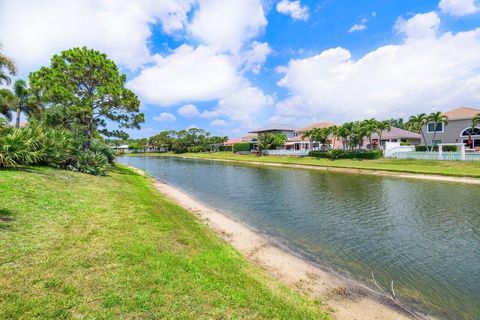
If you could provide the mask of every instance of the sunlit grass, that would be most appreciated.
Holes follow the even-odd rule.
[[[100,177],[46,168],[0,171],[0,319],[42,319],[65,318],[108,319],[155,319],[244,318],[327,319],[318,304],[277,283],[247,261],[237,251],[220,239],[207,227],[197,221],[193,215],[160,195],[147,180],[122,166],[111,170],[108,177]]]

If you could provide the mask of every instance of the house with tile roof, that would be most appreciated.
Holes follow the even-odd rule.
[[[448,124],[438,123],[437,124],[430,122],[423,126],[423,131],[425,135],[425,142],[422,136],[422,145],[432,145],[432,140],[434,145],[441,143],[463,143],[468,144],[470,139],[471,144],[470,145],[471,148],[480,148],[480,127],[472,128],[472,119],[475,115],[480,114],[480,109],[469,107],[460,107],[442,113],[448,118]],[[433,140],[435,135],[435,142]]]

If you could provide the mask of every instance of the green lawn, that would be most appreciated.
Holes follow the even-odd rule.
[[[267,156],[259,157],[252,155],[236,155],[231,152],[219,152],[215,153],[187,153],[183,154],[163,153],[146,153],[130,154],[128,155],[146,156],[173,156],[210,159],[231,160],[242,162],[256,162],[309,165],[326,167],[347,168],[370,170],[380,170],[384,171],[429,174],[464,177],[480,177],[480,161],[439,161],[419,160],[397,159],[360,160],[343,159],[339,160],[319,159],[312,157],[272,156]]]
[[[0,319],[50,319],[54,318],[115,319],[159,319],[240,318],[325,319],[329,318],[320,309],[319,302],[310,300],[279,284],[250,263],[238,252],[218,237],[191,214],[165,198],[156,191],[147,178],[138,175],[121,166],[111,170],[106,178],[46,168],[0,171]]]

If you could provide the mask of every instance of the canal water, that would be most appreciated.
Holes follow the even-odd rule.
[[[371,272],[386,288],[393,279],[395,290],[401,301],[443,319],[480,319],[480,186],[445,183],[299,169],[265,167],[200,160],[160,157],[122,157],[118,161],[144,170],[153,176],[190,194],[206,204],[221,211],[246,224],[267,234],[307,257],[368,285],[372,285]]]

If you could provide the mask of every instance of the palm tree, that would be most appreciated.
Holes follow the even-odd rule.
[[[319,149],[321,145],[322,146],[322,150],[324,146],[329,146],[329,140],[330,132],[329,128],[315,128],[314,131],[314,138],[319,144]]]
[[[10,121],[12,120],[12,116],[13,106],[17,104],[17,99],[16,97],[10,90],[6,89],[0,89],[0,115],[1,115],[6,118],[6,120]]]
[[[1,51],[2,47],[0,44],[0,85],[3,84],[9,85],[11,84],[11,80],[9,75],[13,75],[12,76],[16,75],[17,71],[15,63],[13,59],[7,56],[3,55]],[[7,73],[2,69],[7,69],[8,73]]]
[[[479,123],[480,125],[480,114],[475,115],[472,119],[472,132],[473,134],[473,130]]]
[[[301,138],[303,141],[306,138],[308,138],[310,142],[310,150],[313,150],[313,145],[314,133],[313,129],[310,129],[305,131]]]
[[[258,140],[257,144],[259,152],[257,155],[260,156],[266,153],[265,152],[265,151],[270,150],[275,144],[275,135],[271,133],[263,133],[258,136]]]
[[[432,140],[432,150],[430,151],[433,151],[434,144],[437,131],[437,124],[441,123],[444,125],[448,125],[448,120],[447,116],[446,116],[440,112],[432,112],[428,117],[428,121],[434,123],[434,132]]]
[[[333,149],[335,146],[338,135],[337,135],[339,126],[334,125],[329,127],[328,128],[331,138],[331,143]]]
[[[381,145],[383,132],[385,131],[389,131],[391,130],[391,126],[389,122],[387,121],[378,121],[376,130],[377,129],[376,131],[379,136],[379,143],[381,147]]]
[[[339,127],[338,126],[337,133],[337,137],[341,138],[343,147],[343,149],[347,149],[348,145],[349,145],[348,140],[350,136],[352,131],[353,123],[349,122],[350,123],[345,123]]]
[[[13,93],[8,90],[0,92],[0,99],[4,96],[4,104],[8,103],[11,110],[16,112],[15,123],[15,127],[18,128],[20,127],[20,119],[21,113],[25,113],[29,117],[35,117],[39,118],[41,111],[43,111],[43,107],[39,100],[34,98],[30,93],[27,87],[27,83],[23,80],[16,80],[13,86]]]
[[[426,114],[425,113],[421,113],[410,117],[408,123],[407,121],[406,125],[409,131],[420,133],[422,136],[423,140],[427,146],[427,143],[423,129],[423,125],[424,126],[428,123],[428,118]],[[427,147],[427,152],[428,150],[428,145]]]
[[[362,127],[365,135],[368,139],[369,141],[370,149],[372,149],[373,148],[372,143],[372,134],[376,132],[377,132],[378,121],[373,118],[372,119],[368,119],[363,121],[361,124]]]

